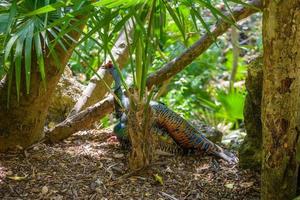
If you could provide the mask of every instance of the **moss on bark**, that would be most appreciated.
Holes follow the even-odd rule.
[[[261,111],[262,84],[263,79],[262,64],[262,57],[259,57],[249,64],[248,68],[248,72],[246,80],[246,88],[248,93],[245,100],[244,109],[244,116],[245,126],[247,134],[244,141],[239,150],[239,154],[240,166],[243,168],[249,168],[259,170],[261,163],[262,139]]]

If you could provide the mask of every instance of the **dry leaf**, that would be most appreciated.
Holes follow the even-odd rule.
[[[47,186],[43,186],[42,189],[42,194],[44,194],[48,193],[49,190]]]
[[[12,179],[10,180],[20,181],[24,180],[28,177],[26,176],[19,176],[15,175],[17,176],[9,176],[6,178]]]
[[[114,156],[113,154],[114,158],[123,158],[124,156],[124,154],[114,154]]]
[[[254,182],[244,182],[239,185],[244,188],[252,187],[254,184]]]
[[[224,185],[226,186],[224,187],[231,189],[233,189],[234,185],[234,183],[228,183]]]
[[[14,175],[13,174],[13,172],[11,171],[7,171],[7,175],[10,176]]]

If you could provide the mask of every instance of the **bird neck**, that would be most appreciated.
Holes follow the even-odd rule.
[[[125,107],[126,109],[128,102],[127,104],[127,99],[124,95],[123,91],[122,90],[121,83],[121,79],[119,73],[118,74],[117,69],[114,68],[112,72],[112,75],[115,82],[114,91],[114,93],[118,99],[118,100],[115,99],[114,105],[115,103],[115,108],[116,118],[120,120],[121,120],[123,113],[122,107]],[[120,104],[121,102],[121,106]]]
[[[121,89],[121,80],[119,75],[116,69],[114,69],[112,73],[113,78],[115,82],[115,90],[119,89],[120,87]]]

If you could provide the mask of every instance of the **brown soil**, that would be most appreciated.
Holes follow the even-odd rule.
[[[180,155],[174,156],[160,156],[152,166],[140,172],[129,173],[127,164],[128,158],[127,151],[121,149],[118,143],[108,140],[111,135],[110,130],[92,130],[84,132],[79,132],[67,140],[58,144],[52,145],[39,144],[21,154],[0,154],[0,199],[104,199],[168,199],[172,200],[181,199],[248,199],[259,199],[259,176],[254,172],[242,170],[237,166],[231,166],[222,161],[216,161],[213,157],[185,156]]]

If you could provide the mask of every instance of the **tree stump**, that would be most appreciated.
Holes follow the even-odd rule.
[[[131,99],[129,110],[127,114],[128,118],[127,126],[129,139],[131,143],[131,152],[129,158],[129,168],[133,171],[141,169],[145,167],[151,163],[154,157],[154,152],[155,146],[153,136],[151,132],[152,127],[154,119],[153,118],[153,112],[150,106],[146,106],[145,102],[137,100],[135,99],[133,103]]]
[[[246,96],[244,108],[244,118],[245,126],[247,134],[244,141],[239,150],[239,154],[240,166],[243,168],[250,168],[259,170],[261,165],[262,145],[262,135],[261,112],[262,86],[263,84],[262,57],[258,57],[250,63],[248,67],[248,72],[246,80],[246,88],[248,93]]]

